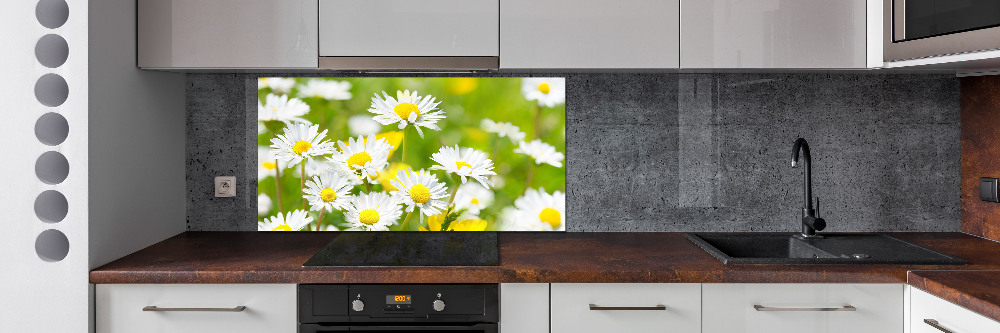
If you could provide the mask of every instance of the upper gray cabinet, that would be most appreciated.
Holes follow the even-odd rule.
[[[211,0],[138,0],[138,64],[139,68],[198,69],[274,69],[317,68],[317,26],[318,12],[316,0]]]
[[[417,70],[440,69],[498,69],[500,53],[500,0],[319,0],[319,67],[325,69],[410,69]]]
[[[608,68],[612,69],[643,68],[679,68],[679,0],[652,1],[648,0],[501,0],[500,5],[500,68],[505,69],[523,69],[544,68],[567,69]]]
[[[682,68],[856,68],[881,67],[881,1],[866,0],[681,0],[680,63]]]

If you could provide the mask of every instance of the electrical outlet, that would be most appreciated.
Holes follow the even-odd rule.
[[[215,178],[215,197],[235,197],[236,195],[235,180],[237,179],[233,176],[220,176]]]

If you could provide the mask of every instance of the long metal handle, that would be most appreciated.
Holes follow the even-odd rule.
[[[954,332],[941,326],[939,322],[937,320],[931,319],[926,319],[922,320],[928,325],[943,332],[948,333],[954,333]]]
[[[783,311],[787,312],[796,311],[854,311],[858,310],[853,306],[851,305],[847,305],[840,307],[771,307],[755,304],[753,308],[757,311]]]
[[[666,310],[666,305],[659,305],[644,307],[618,307],[600,306],[593,304],[589,304],[589,310],[612,310],[610,311],[624,310]]]
[[[144,306],[142,311],[171,312],[241,312],[245,310],[247,306],[238,306],[231,308],[162,308],[155,306]]]

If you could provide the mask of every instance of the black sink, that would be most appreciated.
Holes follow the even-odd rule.
[[[926,265],[958,265],[967,264],[964,260],[943,254],[889,236],[878,234],[826,234],[819,238],[802,238],[792,233],[687,233],[687,238],[725,264],[903,264]]]

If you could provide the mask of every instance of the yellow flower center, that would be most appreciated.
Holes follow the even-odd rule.
[[[472,198],[470,202],[471,204],[479,206],[480,202],[477,198]]]
[[[561,216],[560,212],[552,208],[546,208],[541,211],[539,215],[539,219],[543,222],[548,223],[554,229],[558,228],[561,224]]]
[[[413,201],[419,204],[424,204],[430,200],[430,193],[429,189],[425,186],[421,184],[416,184],[411,186],[409,193],[410,196]]]
[[[416,113],[418,117],[420,113],[419,108],[415,104],[404,102],[405,103],[400,103],[395,106],[394,111],[400,117],[405,120],[409,117],[411,113]]]
[[[273,113],[274,112],[277,112],[279,110],[276,108],[272,108]]]
[[[353,170],[358,169],[354,166],[357,165],[363,166],[368,162],[372,160],[370,155],[366,152],[360,152],[352,155],[347,159],[347,163],[349,167]]]
[[[537,89],[544,94],[548,94],[550,92],[550,88],[551,89],[549,84],[545,82],[543,82],[538,85]]]
[[[360,222],[367,225],[372,225],[378,222],[380,217],[378,212],[373,209],[365,209],[360,212],[359,215]]]
[[[337,196],[337,194],[335,190],[331,188],[327,188],[322,190],[320,194],[320,198],[325,202],[332,202],[336,200]]]
[[[272,231],[292,231],[292,229],[287,224],[283,224],[274,228]]]
[[[276,169],[276,162],[270,161],[266,161],[261,164],[262,167],[266,169],[272,170]]]
[[[463,166],[471,168],[471,165],[465,162],[458,161],[460,162],[456,162],[456,168],[460,170]]]
[[[294,144],[292,148],[294,153],[301,155],[311,149],[312,145],[309,141],[304,140],[300,140]]]

